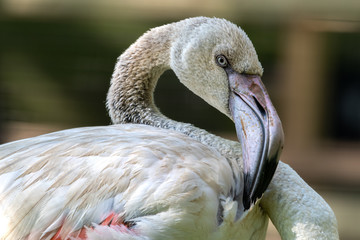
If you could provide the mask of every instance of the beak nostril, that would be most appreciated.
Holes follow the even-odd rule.
[[[253,96],[254,102],[256,103],[257,109],[258,107],[260,114],[261,112],[261,115],[263,118],[266,117],[266,112],[265,110],[256,98]]]

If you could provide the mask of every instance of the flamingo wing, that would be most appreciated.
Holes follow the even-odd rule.
[[[96,239],[96,234],[113,236],[122,234],[126,240],[130,237],[142,239],[142,236],[158,237],[164,235],[186,237],[186,230],[191,235],[200,236],[216,225],[216,218],[220,195],[228,193],[233,183],[231,168],[225,158],[210,148],[178,132],[160,129],[148,126],[127,124],[110,126],[72,129],[14,142],[0,146],[0,215],[5,227],[1,237],[5,239],[62,239],[75,238],[82,239],[88,235]]]

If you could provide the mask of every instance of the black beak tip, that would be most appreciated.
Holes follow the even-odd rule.
[[[247,174],[247,172],[244,176],[244,187],[243,200],[244,210],[248,210],[253,203],[254,203],[252,197],[250,196],[251,194],[251,186],[252,184],[250,180],[251,179],[250,174]]]
[[[244,187],[243,202],[244,210],[248,210],[251,206],[255,204],[257,200],[261,198],[263,194],[266,190],[269,185],[276,170],[278,164],[279,154],[275,154],[272,158],[267,159],[261,169],[259,169],[255,177],[248,173],[244,173]]]

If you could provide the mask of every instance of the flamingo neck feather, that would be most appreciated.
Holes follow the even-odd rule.
[[[147,32],[132,45],[118,58],[112,78],[111,83],[107,97],[107,107],[113,124],[133,123],[150,125],[161,128],[175,130],[183,133],[209,146],[214,148],[222,155],[227,158],[232,167],[236,184],[234,187],[235,195],[241,194],[242,167],[242,159],[241,147],[239,143],[221,138],[204,130],[187,123],[178,122],[168,118],[162,114],[154,104],[153,95],[157,81],[164,71],[170,69],[171,55],[172,48],[175,44],[180,34],[182,34],[180,29],[191,29],[191,24],[197,25],[206,18],[199,18],[194,22],[186,21],[170,24],[155,28]]]

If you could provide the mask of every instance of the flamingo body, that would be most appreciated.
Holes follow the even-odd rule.
[[[59,239],[66,239],[70,237],[79,237],[82,226],[88,226],[89,239],[96,239],[96,235],[118,235],[116,239],[126,239],[130,237],[136,239],[166,239],[209,239],[212,231],[225,220],[218,218],[218,206],[225,207],[228,216],[224,219],[234,222],[237,209],[232,201],[226,198],[233,183],[232,172],[228,161],[217,152],[197,141],[181,133],[143,125],[126,124],[101,127],[91,127],[66,130],[2,145],[0,149],[0,181],[1,209],[3,221],[7,222],[6,229],[2,234],[8,239],[50,239],[61,228]],[[116,213],[123,222],[131,223],[131,227],[112,227],[99,225],[112,213]],[[266,220],[259,226],[264,228]]]

